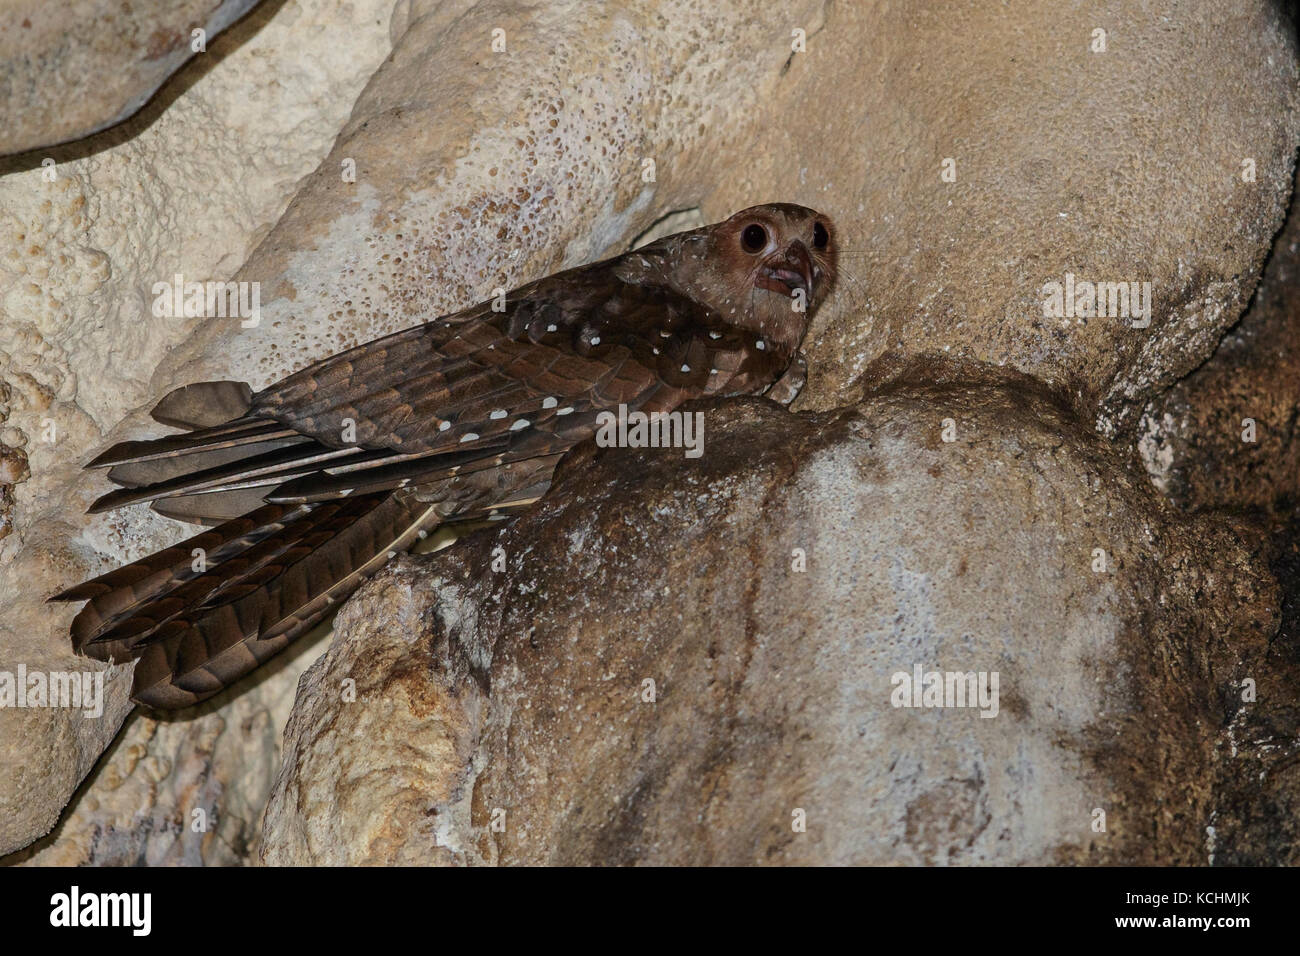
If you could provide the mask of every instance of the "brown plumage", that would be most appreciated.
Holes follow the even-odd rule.
[[[174,390],[152,412],[156,421],[191,430],[150,441],[121,442],[91,462],[121,487],[92,504],[91,513],[149,500],[160,513],[214,527],[170,548],[70,589],[51,599],[87,602],[72,624],[73,648],[87,656],[121,662],[137,658],[132,695],[137,701],[160,708],[187,707],[232,684],[329,614],[358,584],[442,522],[480,519],[526,506],[544,493],[562,453],[595,434],[599,412],[618,409],[667,412],[695,397],[766,393],[787,403],[802,385],[804,363],[798,351],[810,317],[835,278],[835,250],[830,219],[804,206],[772,204],[747,209],[721,223],[668,237],[618,257],[541,279],[506,295],[504,305],[490,301],[326,358],[256,393],[240,382],[199,383]]]

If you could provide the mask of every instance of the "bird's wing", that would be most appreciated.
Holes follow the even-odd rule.
[[[118,444],[91,464],[113,466],[108,476],[123,487],[100,498],[91,508],[98,512],[149,499],[163,513],[214,521],[230,518],[264,502],[301,503],[423,484],[474,471],[561,452],[595,433],[598,413],[621,406],[648,411],[665,410],[708,390],[710,376],[732,376],[745,353],[715,313],[660,284],[624,281],[612,260],[545,278],[493,302],[367,343],[316,363],[247,398],[247,410],[229,422],[159,439]],[[179,404],[169,396],[160,407]],[[187,392],[186,408],[197,403]],[[231,389],[221,394],[229,407]]]
[[[692,380],[651,352],[646,335],[671,314],[697,312],[702,308],[664,287],[631,285],[619,279],[607,265],[602,264],[555,275],[514,292],[494,311],[491,302],[345,352],[298,372],[254,397],[252,413],[292,425],[326,444],[337,444],[348,422],[355,423],[357,445],[409,453],[443,452],[476,443],[487,443],[517,431],[564,430],[566,416],[637,401],[649,388],[690,389]]]

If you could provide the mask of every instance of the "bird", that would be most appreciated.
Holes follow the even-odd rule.
[[[118,487],[92,503],[89,514],[147,502],[160,514],[207,528],[191,538],[56,594],[50,601],[85,602],[69,628],[74,651],[92,659],[135,664],[130,695],[135,702],[161,711],[190,707],[234,684],[332,613],[361,583],[439,526],[516,515],[543,496],[563,454],[596,434],[599,416],[621,406],[645,413],[668,412],[693,399],[761,394],[788,405],[806,381],[807,363],[801,349],[811,318],[835,283],[837,247],[832,219],[810,207],[771,202],[741,210],[722,222],[668,236],[608,259],[554,274],[465,309],[331,355],[255,392],[245,382],[217,381],[186,384],[168,393],[152,410],[152,419],[181,432],[115,444],[89,462]]]

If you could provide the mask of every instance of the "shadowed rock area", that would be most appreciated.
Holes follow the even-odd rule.
[[[1300,605],[1300,435],[1300,223],[1293,192],[1291,213],[1277,240],[1250,308],[1206,363],[1148,406],[1143,419],[1140,451],[1154,483],[1185,511],[1238,524],[1275,577],[1280,591],[1280,623],[1265,649],[1257,649],[1242,665],[1256,683],[1254,702],[1242,700],[1242,693],[1225,694],[1222,706],[1230,730],[1220,747],[1224,778],[1223,803],[1210,823],[1215,829],[1216,862],[1232,865],[1259,863],[1294,865],[1300,860]]]

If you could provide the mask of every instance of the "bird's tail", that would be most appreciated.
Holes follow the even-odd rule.
[[[222,522],[183,542],[60,593],[50,600],[87,602],[71,624],[73,648],[86,656],[122,663],[136,659],[132,697],[141,704],[168,709],[192,705],[231,685],[323,619],[368,577],[378,571],[393,554],[407,549],[441,520],[433,507],[400,491],[384,490],[325,501],[265,504]],[[195,430],[194,445],[209,449],[213,442]],[[190,417],[181,424],[209,426]]]
[[[408,549],[422,531],[438,522],[432,507],[385,492],[342,501],[303,505],[267,505],[171,547],[60,593],[53,600],[88,601],[71,625],[74,649],[88,656],[121,663],[137,658],[131,697],[142,704],[167,709],[191,706],[234,683],[315,625],[396,552]]]
[[[166,709],[190,706],[231,685],[315,625],[396,552],[408,549],[423,530],[437,523],[432,507],[385,492],[342,501],[303,505],[267,505],[164,550],[62,592],[51,600],[88,601],[72,624],[73,647],[83,655],[122,663],[137,658],[131,697],[142,704]]]

